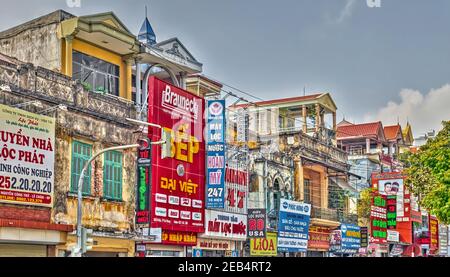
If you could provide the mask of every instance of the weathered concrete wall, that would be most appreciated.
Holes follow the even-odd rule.
[[[60,104],[67,105],[68,111],[56,110],[47,115],[57,118],[55,145],[55,173],[54,206],[51,210],[51,219],[52,223],[76,224],[76,217],[77,199],[70,192],[71,143],[74,139],[84,141],[92,144],[94,153],[104,148],[119,145],[135,143],[139,134],[135,134],[136,127],[128,123],[124,118],[135,118],[135,110],[132,103],[122,99],[90,93],[83,90],[82,86],[63,75],[41,68],[0,56],[0,84],[8,84],[12,91],[0,91],[0,104],[4,104],[9,106],[34,100],[38,100],[42,103],[42,107],[30,105],[23,108],[35,113]],[[83,224],[98,231],[130,232],[133,228],[135,204],[135,166],[136,154],[135,150],[123,151],[123,166],[122,201],[109,201],[103,198],[103,159],[99,157],[94,163],[92,170],[92,195],[83,199]]]
[[[16,58],[19,60],[49,69],[54,71],[61,72],[61,40],[56,37],[58,23],[54,23],[52,24],[46,25],[21,31],[22,32],[14,32],[0,37],[0,53]]]

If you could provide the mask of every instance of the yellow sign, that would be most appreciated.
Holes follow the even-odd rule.
[[[250,242],[250,252],[251,256],[277,256],[277,233],[271,233],[269,232],[266,234],[266,238],[259,238],[251,239]]]

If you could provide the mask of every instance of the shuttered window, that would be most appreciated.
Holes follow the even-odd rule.
[[[104,154],[104,160],[103,183],[103,194],[104,198],[112,200],[117,200],[122,201],[122,153],[115,151],[111,151]]]
[[[85,164],[92,156],[92,146],[78,141],[73,141],[72,146],[71,172],[71,187],[70,191],[73,193],[77,193],[78,183],[82,169]],[[91,166],[89,166],[86,172],[84,177],[82,191],[84,195],[91,195]]]

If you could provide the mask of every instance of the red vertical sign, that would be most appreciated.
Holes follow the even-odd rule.
[[[182,89],[151,76],[149,84],[149,108],[148,121],[162,126],[165,131],[172,134],[171,142],[172,148],[171,158],[161,159],[161,146],[153,146],[152,153],[151,228],[161,228],[165,231],[172,231],[200,233],[204,232],[205,162],[205,145],[203,137],[204,119],[204,100]],[[159,141],[161,137],[161,129],[149,127],[149,138],[153,141]]]
[[[429,222],[430,242],[430,254],[437,254],[439,249],[439,228],[438,219],[434,216],[429,215]]]

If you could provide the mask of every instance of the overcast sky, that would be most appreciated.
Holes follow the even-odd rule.
[[[177,36],[196,58],[204,64],[204,73],[213,78],[265,99],[303,95],[303,87],[309,93],[330,92],[338,107],[338,121],[345,115],[347,120],[358,123],[369,120],[383,120],[384,125],[395,124],[398,117],[403,125],[409,117],[415,136],[431,129],[440,129],[442,120],[450,120],[450,0],[381,0],[381,8],[369,8],[364,0],[127,0],[81,0],[81,8],[69,8],[65,0],[0,0],[2,11],[0,18],[0,30],[5,29],[60,8],[77,15],[83,15],[108,11],[114,11],[133,33],[137,33],[144,19],[145,5],[149,5],[149,17],[157,36],[158,41]]]

